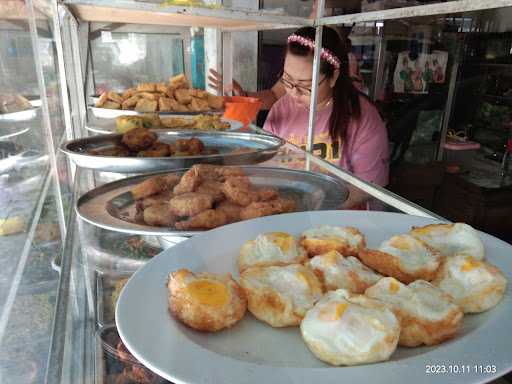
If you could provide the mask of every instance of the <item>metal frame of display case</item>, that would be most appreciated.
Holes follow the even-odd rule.
[[[60,17],[58,21],[62,34],[62,49],[70,95],[72,132],[75,137],[85,134],[84,126],[86,119],[86,82],[88,22],[118,22],[137,24],[211,27],[221,31],[223,57],[224,83],[232,83],[231,32],[295,27],[311,25],[317,28],[316,39],[321,39],[323,26],[336,24],[387,20],[473,11],[512,6],[512,0],[463,0],[404,8],[400,8],[323,18],[325,0],[320,0],[316,20],[272,14],[262,11],[173,7],[162,7],[158,4],[123,0],[64,0],[59,3],[58,10]],[[93,340],[87,339],[92,324],[86,319],[71,320],[73,314],[93,316],[94,306],[90,303],[93,284],[87,271],[76,267],[81,250],[77,240],[77,215],[72,211],[68,224],[68,235],[64,246],[51,349],[47,368],[46,383],[64,383],[73,382],[78,384],[95,375],[85,371],[94,368],[94,357],[86,355],[85,351],[93,351]],[[440,219],[440,217],[382,188],[369,183],[322,160],[305,151],[306,163],[320,165],[338,177],[404,213]],[[308,129],[308,150],[311,151],[318,84],[320,51],[317,45],[314,54],[312,98]],[[69,348],[83,349],[80,360],[70,361]],[[77,171],[75,178],[74,202],[77,197],[81,169]],[[66,329],[72,329],[75,337],[68,346]],[[87,176],[91,187],[95,185],[94,176]],[[73,367],[73,372],[64,371],[64,367]]]

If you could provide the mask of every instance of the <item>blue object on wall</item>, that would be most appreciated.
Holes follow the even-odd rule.
[[[196,33],[191,39],[191,62],[192,82],[193,88],[201,89],[205,89],[205,66],[204,43],[204,37],[202,33]]]

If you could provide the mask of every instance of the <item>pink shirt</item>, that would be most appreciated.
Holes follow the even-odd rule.
[[[313,149],[315,154],[367,181],[383,186],[387,185],[389,170],[388,143],[387,132],[383,122],[376,108],[365,97],[360,97],[361,109],[361,116],[358,120],[352,119],[348,125],[346,137],[341,147],[337,141],[333,143],[329,135],[329,120],[332,110],[332,105],[317,112]],[[291,96],[287,94],[280,98],[272,107],[265,123],[264,129],[300,147],[306,147],[309,110],[295,102]]]

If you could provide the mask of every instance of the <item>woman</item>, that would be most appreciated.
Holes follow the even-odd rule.
[[[314,152],[334,164],[365,180],[383,186],[387,185],[389,168],[387,131],[376,109],[370,101],[353,86],[349,71],[348,51],[335,30],[324,26],[323,34],[314,141]],[[282,75],[279,82],[273,87],[284,91],[284,95],[275,95],[271,89],[263,92],[272,93],[264,101],[271,100],[273,94],[277,100],[272,100],[272,107],[265,123],[264,129],[298,146],[305,146],[307,139],[307,132],[312,78],[315,29],[311,27],[305,27],[298,30],[288,38],[287,50]],[[369,199],[369,195],[355,188],[350,191],[349,199],[342,207],[347,208],[359,207]]]

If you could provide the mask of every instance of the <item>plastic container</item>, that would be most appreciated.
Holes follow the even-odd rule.
[[[468,170],[470,167],[476,154],[478,149],[480,148],[480,144],[475,142],[469,141],[462,142],[454,141],[447,141],[444,145],[444,159],[447,166],[458,166],[461,171]]]
[[[96,381],[105,384],[133,383],[146,384],[152,384],[169,383],[145,367],[126,349],[119,336],[115,326],[111,326],[103,328],[98,331],[97,337],[99,357],[97,366],[101,368]]]
[[[233,97],[226,97],[225,110],[223,117],[227,119],[236,120],[242,122],[246,127],[251,121],[255,120],[258,113],[262,106],[262,103],[260,99],[252,97],[232,96]]]

